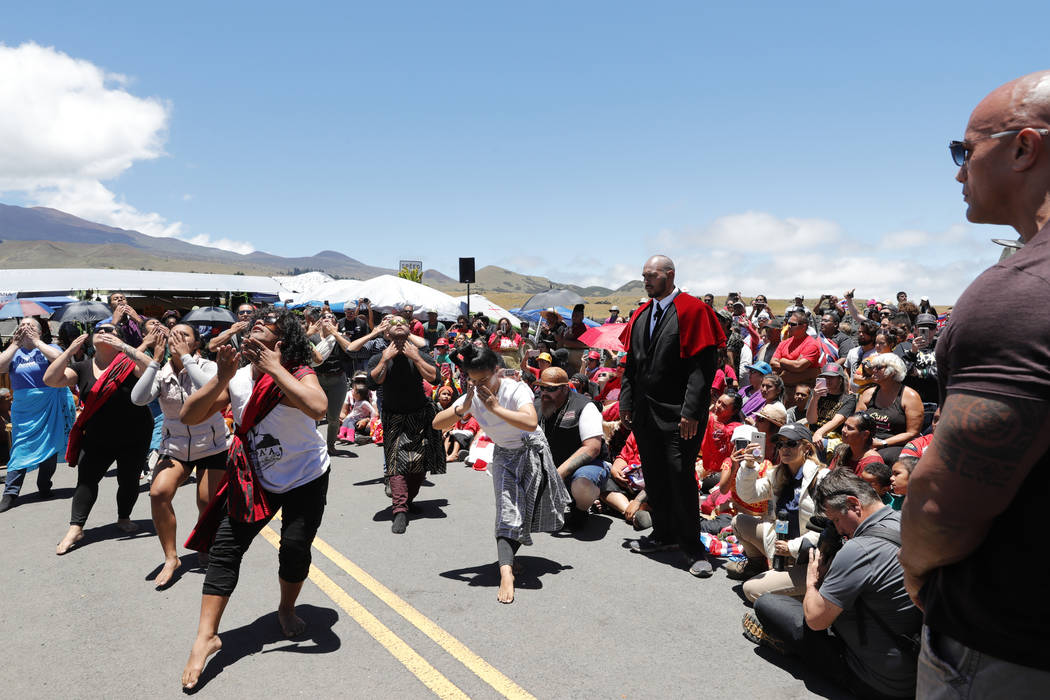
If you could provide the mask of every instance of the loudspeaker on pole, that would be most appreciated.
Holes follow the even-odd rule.
[[[459,282],[465,284],[472,284],[476,282],[475,277],[475,258],[471,257],[461,257],[459,260]]]

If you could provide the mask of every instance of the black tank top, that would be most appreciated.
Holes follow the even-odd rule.
[[[891,405],[882,409],[875,404],[881,387],[876,386],[867,410],[868,414],[875,420],[876,428],[874,438],[883,440],[905,431],[906,427],[906,418],[901,401],[905,387],[901,386],[900,390]]]

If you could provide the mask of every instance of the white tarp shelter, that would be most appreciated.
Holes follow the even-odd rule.
[[[283,290],[280,284],[270,277],[223,274],[214,274],[135,270],[76,268],[41,268],[37,269],[12,269],[0,270],[0,292],[11,291],[23,296],[40,295],[46,293],[62,294],[82,290],[98,290],[132,292],[246,293],[279,296]]]
[[[272,277],[287,291],[282,293],[282,300],[291,298],[297,295],[305,295],[301,301],[306,301],[314,298],[312,292],[327,284],[336,281],[332,277],[325,273],[318,271],[310,271],[299,275],[291,276],[278,276]],[[346,299],[330,299],[334,302],[342,302]]]
[[[332,302],[341,302],[368,297],[373,308],[382,311],[388,311],[410,304],[415,307],[415,317],[425,319],[427,311],[433,310],[438,312],[440,319],[455,319],[460,313],[459,301],[451,296],[425,285],[391,275],[381,275],[368,280],[336,280],[311,290],[309,294],[292,294],[292,303],[298,303],[314,300],[328,300]]]

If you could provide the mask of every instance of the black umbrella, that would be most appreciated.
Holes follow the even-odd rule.
[[[191,323],[204,325],[231,324],[235,323],[237,320],[236,316],[229,310],[223,307],[209,306],[192,310],[180,319],[180,323]]]
[[[74,322],[94,323],[112,316],[112,309],[104,303],[92,301],[81,301],[69,304],[54,314],[50,320],[61,323],[69,321]]]
[[[585,299],[577,293],[564,289],[553,289],[531,296],[521,307],[521,311],[526,311],[561,306],[571,309],[574,305],[585,303]]]

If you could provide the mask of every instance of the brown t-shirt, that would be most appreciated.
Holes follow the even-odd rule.
[[[984,542],[965,560],[936,570],[922,591],[928,626],[986,654],[1028,666],[1050,670],[1050,654],[1046,653],[1045,624],[1050,618],[1050,598],[1034,588],[1028,595],[1017,589],[1019,581],[1050,581],[1050,559],[1039,544],[1047,523],[1046,501],[1050,488],[1050,454],[1044,454],[1034,465],[1008,508],[993,521]],[[1043,402],[1050,401],[1050,225],[1041,230],[1022,250],[978,276],[961,297],[936,347],[942,403],[947,393],[960,392],[1012,397]],[[1024,314],[1010,311],[1020,300],[1026,306]],[[973,489],[982,488],[975,479]]]

